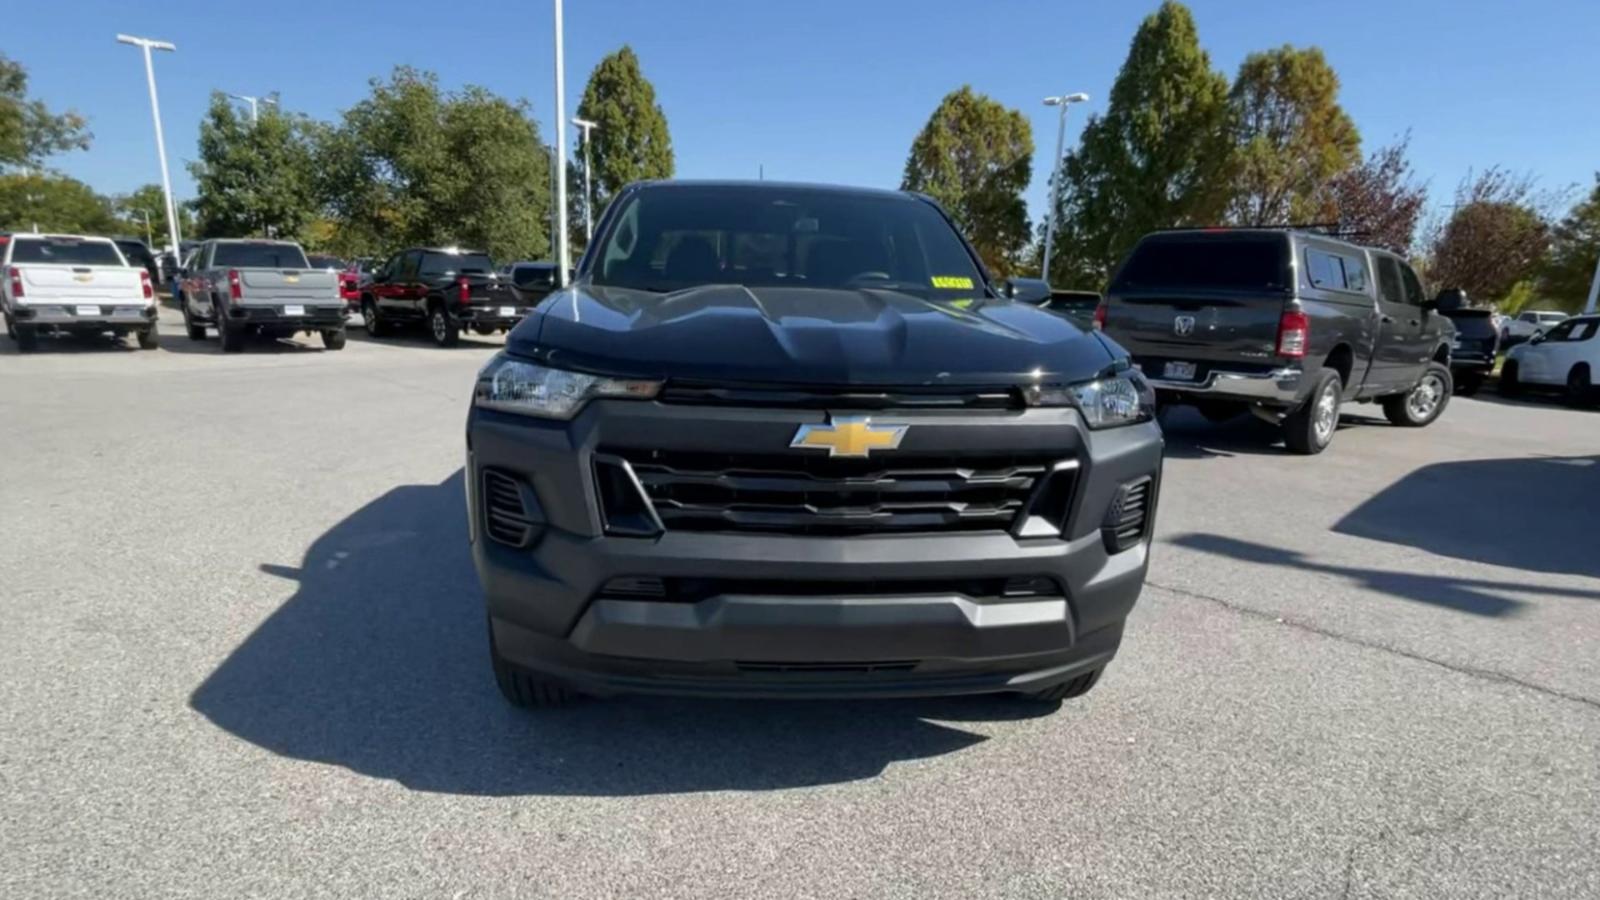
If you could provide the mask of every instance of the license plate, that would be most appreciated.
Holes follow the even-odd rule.
[[[101,315],[101,308],[97,305],[78,305],[75,307],[77,316],[84,316],[95,317]]]
[[[282,313],[287,316],[301,316],[305,315],[305,310],[303,305],[286,305]]]
[[[1196,366],[1194,362],[1170,361],[1164,364],[1163,371],[1163,378],[1171,380],[1194,380],[1196,372]]]
[[[499,315],[503,317],[510,317],[516,315],[516,308],[511,306],[503,306],[499,308]]]

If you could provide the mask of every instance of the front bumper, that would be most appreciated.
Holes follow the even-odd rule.
[[[1112,554],[1100,528],[1121,485],[1159,476],[1163,441],[1153,422],[1096,433],[1081,428],[1074,410],[1032,410],[996,417],[900,416],[925,451],[973,444],[1020,453],[1053,445],[1080,465],[1064,536],[1020,538],[1000,531],[833,536],[668,530],[653,537],[605,536],[591,463],[603,437],[607,452],[621,444],[678,448],[786,446],[798,424],[823,418],[814,411],[675,407],[657,403],[601,401],[564,426],[474,410],[468,424],[467,488],[473,556],[485,593],[496,651],[514,665],[559,677],[587,691],[756,696],[879,696],[976,693],[1043,688],[1105,665],[1114,655],[1147,571],[1148,539]],[[527,547],[507,546],[484,531],[483,470],[513,474],[536,496],[542,525]],[[642,578],[703,585],[694,597],[640,598],[613,591],[616,580]],[[973,587],[1014,579],[1050,587],[1017,597]]]
[[[36,306],[18,304],[12,311],[12,318],[19,324],[48,327],[63,331],[96,331],[117,328],[142,328],[150,326],[158,316],[154,302],[126,304],[43,304]]]

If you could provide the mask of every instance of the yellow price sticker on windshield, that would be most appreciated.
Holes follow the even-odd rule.
[[[970,277],[960,276],[932,276],[931,280],[933,287],[940,289],[948,289],[969,290],[974,287],[973,281]]]

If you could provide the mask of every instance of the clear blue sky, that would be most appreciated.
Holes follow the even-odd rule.
[[[1030,206],[1039,216],[1055,130],[1054,112],[1039,105],[1046,94],[1086,90],[1088,111],[1101,111],[1137,24],[1158,2],[956,2],[952,0],[567,0],[566,18],[568,114],[598,58],[626,42],[634,47],[669,119],[681,177],[754,177],[763,164],[767,177],[896,187],[910,142],[943,95],[964,83],[1024,112],[1033,120],[1037,154]],[[552,22],[549,0],[236,2],[10,2],[0,24],[0,49],[29,68],[33,95],[88,116],[95,138],[90,151],[57,156],[52,165],[108,193],[159,180],[144,78],[137,50],[113,42],[119,30],[174,41],[179,52],[156,55],[163,114],[179,199],[193,194],[182,160],[195,157],[198,122],[212,88],[253,95],[279,90],[288,108],[329,119],[364,96],[367,80],[403,63],[436,70],[447,88],[473,83],[530,100],[548,141],[553,111]],[[1439,201],[1469,169],[1499,164],[1536,174],[1545,188],[1590,183],[1600,158],[1600,0],[1349,0],[1313,6],[1290,0],[1196,0],[1191,4],[1212,63],[1231,77],[1245,53],[1285,43],[1321,45],[1343,80],[1342,99],[1369,149],[1410,129],[1414,164]],[[1069,142],[1083,121],[1080,105],[1069,122]]]

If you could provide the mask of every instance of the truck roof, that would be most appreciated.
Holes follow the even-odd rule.
[[[656,189],[700,188],[712,188],[794,190],[909,199],[915,199],[917,195],[912,192],[897,190],[821,183],[791,182],[764,180],[714,179],[699,180],[695,179],[673,179],[669,180],[652,180],[637,182],[629,187]]]
[[[1393,252],[1384,248],[1360,243],[1349,238],[1323,232],[1307,227],[1285,226],[1199,226],[1155,230],[1140,240],[1172,236],[1182,237],[1190,236],[1221,239],[1231,235],[1280,235],[1290,238],[1309,238],[1343,245],[1349,247],[1384,253]]]

